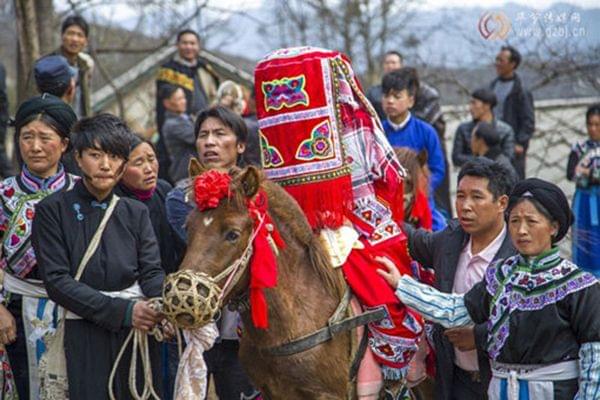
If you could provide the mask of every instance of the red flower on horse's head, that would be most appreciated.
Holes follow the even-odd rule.
[[[194,192],[196,204],[199,210],[203,211],[210,208],[216,208],[222,198],[231,196],[229,186],[231,182],[231,178],[228,174],[214,170],[209,171],[205,172],[195,178],[194,187]]]

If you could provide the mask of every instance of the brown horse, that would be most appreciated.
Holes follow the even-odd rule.
[[[254,329],[248,310],[241,313],[245,329],[240,346],[240,359],[250,378],[267,399],[345,399],[352,390],[349,375],[351,360],[351,338],[349,332],[343,333],[324,343],[306,351],[289,356],[273,356],[264,350],[286,343],[324,327],[341,300],[345,287],[341,272],[333,269],[324,248],[312,231],[302,211],[293,198],[277,185],[265,180],[257,169],[249,167],[243,170],[234,169],[229,172],[232,178],[230,199],[221,199],[218,207],[201,212],[194,210],[187,221],[188,237],[188,249],[180,268],[204,272],[213,277],[224,270],[242,255],[253,230],[253,223],[246,206],[246,199],[253,198],[260,188],[265,191],[269,202],[268,212],[286,245],[278,254],[278,282],[276,287],[266,290],[269,320],[268,330]],[[246,270],[240,281],[224,297],[224,304],[248,291],[249,276]],[[203,172],[198,164],[189,168],[191,177]]]

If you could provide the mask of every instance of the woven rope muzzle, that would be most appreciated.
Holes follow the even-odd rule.
[[[163,313],[172,323],[181,328],[188,329],[193,329],[201,327],[214,320],[222,306],[222,300],[237,283],[248,266],[253,252],[253,242],[259,229],[255,229],[250,236],[248,243],[242,255],[214,278],[203,272],[197,272],[190,270],[182,270],[167,276],[163,287]],[[223,289],[217,284],[226,278]],[[261,218],[259,228],[265,220]]]

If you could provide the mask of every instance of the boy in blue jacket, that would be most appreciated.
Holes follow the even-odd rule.
[[[382,105],[387,118],[383,122],[385,133],[392,147],[407,147],[417,152],[426,151],[428,156],[427,164],[431,174],[430,179],[429,203],[433,214],[433,231],[443,229],[446,225],[445,218],[434,208],[433,193],[443,180],[446,168],[440,142],[434,128],[423,120],[411,115],[410,110],[413,106],[419,83],[417,74],[414,68],[405,67],[389,73],[384,76],[382,82]]]

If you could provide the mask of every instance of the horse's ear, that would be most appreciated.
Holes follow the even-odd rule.
[[[249,166],[243,171],[240,178],[241,188],[244,195],[248,198],[254,197],[260,188],[261,178],[260,172],[257,168],[253,166]]]
[[[189,177],[193,178],[201,174],[206,171],[206,169],[195,157],[191,157],[188,165],[188,169]]]

